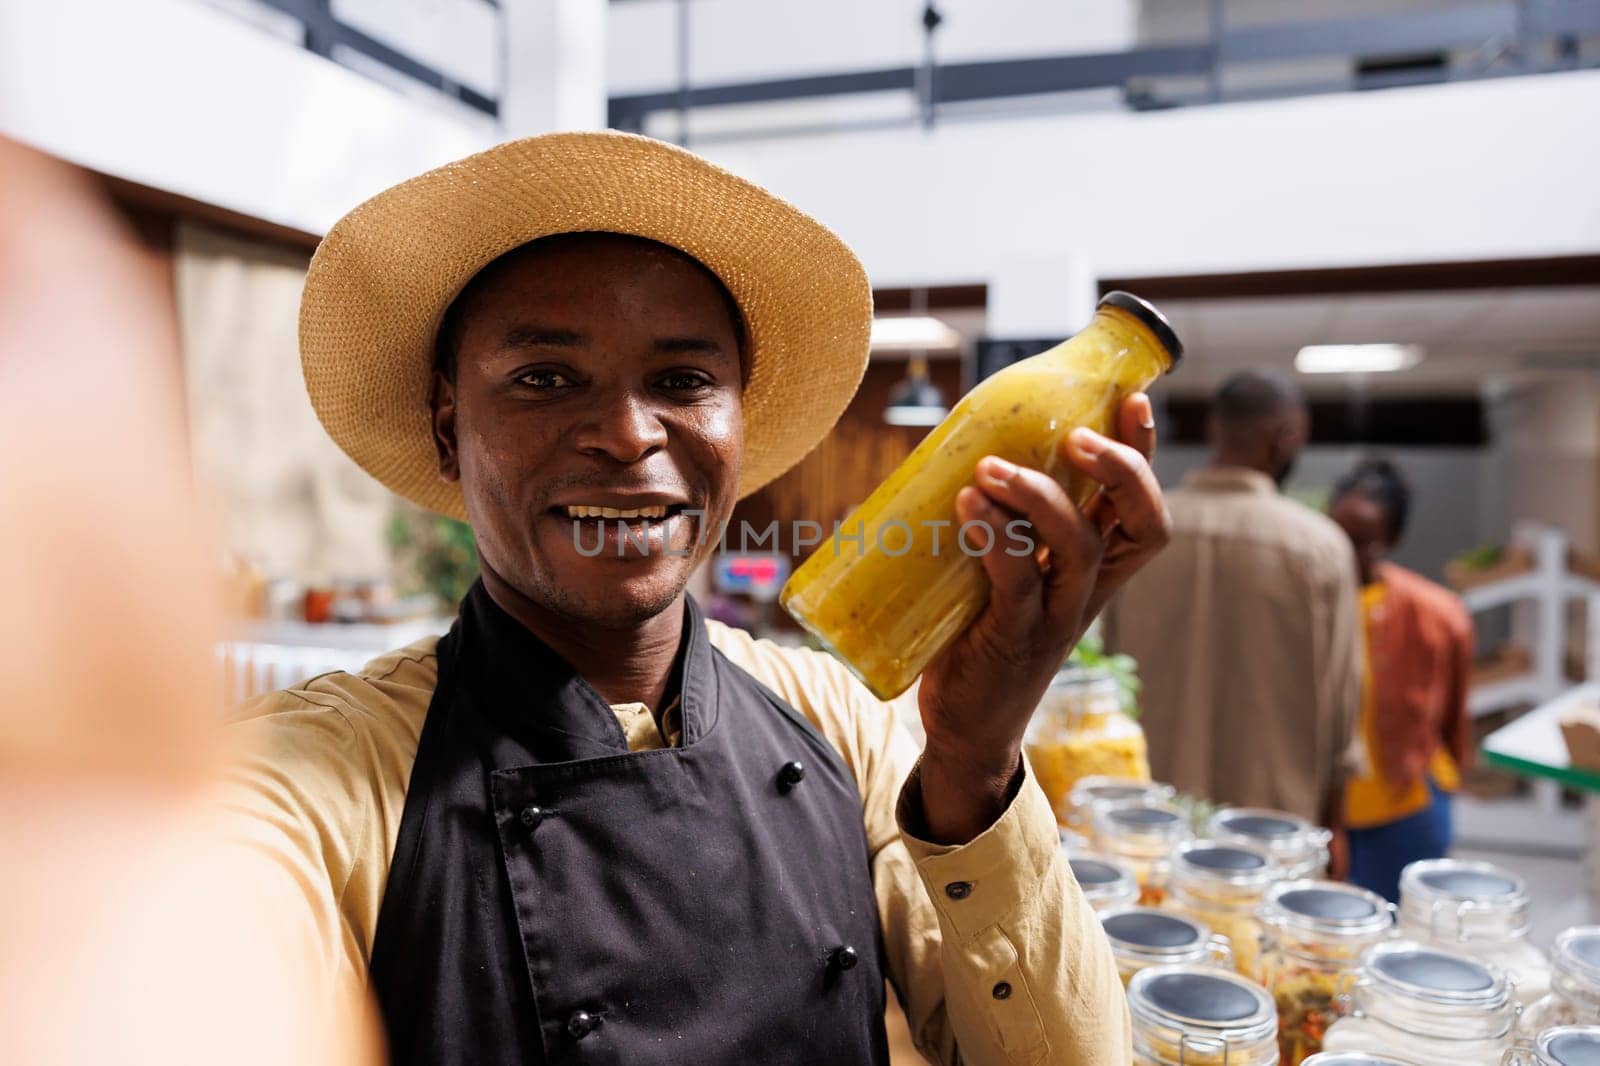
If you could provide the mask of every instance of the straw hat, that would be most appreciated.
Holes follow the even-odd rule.
[[[360,466],[394,491],[434,511],[466,519],[460,487],[440,480],[427,403],[436,331],[450,302],[475,274],[498,256],[535,238],[568,232],[603,231],[653,239],[691,255],[720,278],[740,307],[747,331],[749,367],[743,397],[745,441],[739,493],[747,496],[786,471],[817,445],[847,406],[866,368],[872,310],[870,287],[860,262],[836,235],[785,201],[683,149],[642,136],[612,132],[552,134],[513,141],[423,174],[370,198],[336,223],[317,248],[305,283],[299,319],[302,365],[311,402],[328,433]]]

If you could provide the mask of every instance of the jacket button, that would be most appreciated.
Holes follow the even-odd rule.
[[[992,996],[997,1000],[1004,1000],[1009,998],[1012,993],[1012,987],[1008,982],[1002,981],[995,984],[992,989]]]
[[[583,1039],[600,1028],[603,1023],[603,1018],[584,1010],[578,1010],[570,1015],[566,1024],[568,1034],[575,1040]]]
[[[964,881],[956,881],[946,884],[945,889],[946,895],[953,900],[964,900],[970,896],[972,889],[971,883]]]
[[[529,829],[534,829],[543,821],[546,812],[538,806],[529,806],[522,809],[519,816],[522,825]]]
[[[781,767],[777,777],[778,786],[781,792],[788,792],[804,778],[805,772],[803,764],[799,761],[791,761],[786,763]]]
[[[830,962],[833,967],[841,972],[853,969],[859,962],[858,952],[851,945],[841,945],[831,953]]]

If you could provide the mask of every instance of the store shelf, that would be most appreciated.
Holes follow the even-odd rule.
[[[1572,688],[1555,699],[1547,702],[1492,733],[1484,739],[1481,749],[1486,761],[1524,775],[1552,780],[1567,787],[1592,792],[1600,792],[1600,772],[1571,767],[1565,742],[1560,729],[1560,717],[1579,705],[1600,703],[1600,682],[1590,682]]]
[[[1468,697],[1468,709],[1473,716],[1480,716],[1508,707],[1537,703],[1545,696],[1546,688],[1542,680],[1533,673],[1493,682],[1473,688]]]

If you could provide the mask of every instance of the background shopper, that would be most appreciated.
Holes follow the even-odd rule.
[[[1470,752],[1466,695],[1473,650],[1473,633],[1469,617],[1458,598],[1448,590],[1386,560],[1404,533],[1411,492],[1392,463],[1370,460],[1357,466],[1338,482],[1329,512],[1354,545],[1359,577],[1364,656],[1356,766],[1346,787],[1343,814],[1348,833],[1349,880],[1396,901],[1401,868],[1412,861],[1445,856],[1451,840],[1451,797]]]

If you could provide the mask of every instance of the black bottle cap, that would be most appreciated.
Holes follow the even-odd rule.
[[[1118,290],[1110,292],[1101,298],[1098,305],[1115,307],[1134,315],[1154,333],[1171,358],[1171,369],[1175,369],[1182,357],[1183,345],[1170,323],[1160,311],[1147,301],[1130,293]]]

